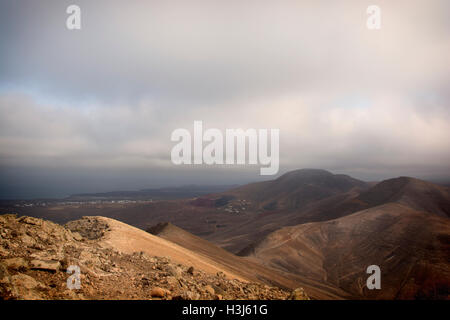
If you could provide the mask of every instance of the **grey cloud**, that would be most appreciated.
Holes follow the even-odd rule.
[[[371,34],[365,27],[365,9],[367,5],[362,1],[354,1],[344,4],[331,4],[327,1],[311,2],[282,1],[278,3],[246,1],[241,2],[203,1],[184,2],[130,1],[125,5],[120,1],[79,1],[83,16],[83,28],[79,33],[66,30],[64,25],[66,1],[15,2],[2,23],[2,36],[5,40],[3,59],[3,83],[18,84],[26,83],[46,93],[65,95],[72,94],[75,98],[92,97],[102,100],[122,99],[126,101],[144,96],[165,100],[189,101],[223,99],[237,96],[275,94],[319,88],[326,90],[386,90],[386,79],[390,88],[412,90],[437,77],[448,75],[449,67],[443,62],[448,52],[448,25],[443,25],[442,8],[448,7],[445,1],[435,1],[435,5],[425,5],[420,1],[401,1],[394,6],[386,2],[380,4],[386,16],[385,30]]]
[[[172,183],[190,180],[217,184],[220,179],[241,182],[260,179],[257,168],[197,168],[193,169],[173,167],[170,162],[170,131],[182,127],[190,129],[194,120],[203,120],[206,127],[229,128],[280,128],[281,172],[300,167],[320,167],[354,174],[361,178],[376,179],[400,174],[428,177],[449,177],[450,99],[450,41],[450,3],[443,0],[423,1],[419,0],[377,1],[382,10],[382,30],[374,32],[365,28],[366,9],[373,1],[359,0],[342,2],[318,1],[147,1],[76,0],[82,11],[82,31],[65,30],[65,8],[74,1],[55,1],[7,0],[0,3],[0,169],[4,174],[4,186],[11,185],[15,174],[26,185],[25,173],[40,172],[49,177],[52,168],[67,179],[50,179],[48,184],[59,185],[80,173],[104,167],[107,173],[89,178],[94,189],[106,190],[123,184],[132,188],[135,174],[126,179],[126,170],[138,170],[150,185],[164,184],[163,171]]]

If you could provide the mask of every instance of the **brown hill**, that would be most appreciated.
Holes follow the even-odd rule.
[[[171,242],[175,243],[200,255],[208,258],[223,266],[223,268],[228,270],[250,281],[257,282],[261,282],[279,287],[292,289],[300,286],[305,288],[309,296],[315,299],[341,299],[349,295],[335,287],[298,276],[290,277],[275,269],[266,267],[242,257],[239,257],[209,242],[186,231],[170,223],[161,223],[147,229],[147,231]]]
[[[360,194],[357,199],[365,203],[370,207],[390,202],[395,202],[404,204],[417,210],[425,211],[446,217],[450,217],[450,188],[444,186],[440,186],[432,183],[409,177],[401,177],[393,179],[386,180],[377,184],[370,189]]]
[[[103,223],[107,225],[109,229],[96,241],[100,246],[117,250],[129,254],[142,251],[150,255],[166,257],[175,262],[186,265],[190,265],[199,270],[213,274],[220,272],[224,273],[227,277],[247,281],[248,279],[226,267],[215,261],[174,243],[148,233],[142,230],[113,219],[102,217],[87,217],[83,219],[67,223],[68,228],[75,231],[88,229],[92,228],[93,220],[96,224]]]
[[[353,189],[309,204],[299,211],[296,211],[294,215],[286,215],[289,222],[285,225],[294,225],[308,222],[325,221],[345,216],[365,209],[392,202],[404,204],[416,210],[428,212],[442,216],[449,216],[450,212],[450,188],[438,185],[418,179],[406,177],[400,177],[382,181],[365,190]]]
[[[450,220],[427,212],[418,211],[401,204],[390,203],[361,211],[335,220],[311,223],[284,228],[272,233],[254,247],[251,257],[257,261],[281,270],[334,285],[356,297],[384,299],[405,299],[422,298],[445,299],[449,298],[450,288]],[[369,290],[364,286],[368,276],[365,272],[367,267],[374,264],[380,266],[382,277],[382,290]]]
[[[257,282],[247,281],[206,257],[194,253],[168,241],[114,220],[100,217],[88,217],[68,224],[67,228],[51,222],[29,217],[19,217],[12,215],[1,215],[0,220],[0,299],[189,299],[287,299],[289,292]],[[78,266],[80,271],[80,287],[71,289],[66,286],[69,275],[65,272],[70,266]],[[295,299],[303,299],[308,298],[301,289],[296,291]]]
[[[388,203],[397,203],[407,205],[413,209],[439,215],[444,217],[448,217],[450,213],[450,188],[413,178],[403,177],[386,180],[374,185],[368,189],[363,190],[354,188],[346,192],[342,192],[320,200],[309,203],[301,209],[288,212],[282,212],[276,216],[279,226],[287,226],[313,222],[326,221],[338,218],[366,209]],[[266,225],[270,225],[272,216],[267,217],[263,214],[259,223]],[[239,254],[246,254],[255,245],[250,243],[250,246],[243,249]]]
[[[337,174],[333,174],[325,170],[315,169],[302,169],[293,171],[287,173],[274,180],[250,184],[230,190],[223,193],[246,199],[251,200],[256,208],[267,210],[298,210],[310,203],[316,201],[357,188],[363,189],[368,187],[366,183],[346,175]]]

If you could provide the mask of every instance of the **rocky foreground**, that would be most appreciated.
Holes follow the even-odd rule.
[[[77,221],[70,222],[64,227],[51,222],[29,217],[20,217],[11,214],[0,216],[0,299],[181,299],[186,300],[209,299],[293,299],[300,300],[309,299],[301,287],[291,292],[259,283],[246,282],[227,278],[224,273],[211,274],[198,270],[191,266],[174,263],[167,257],[150,256],[143,252],[125,253],[101,246],[98,241],[109,229],[108,224],[94,217],[87,217]],[[80,289],[68,288],[68,279],[72,275],[66,272],[69,266],[78,266],[80,271]]]

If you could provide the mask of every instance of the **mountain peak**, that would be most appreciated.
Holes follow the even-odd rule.
[[[300,169],[292,171],[286,173],[274,180],[251,184],[232,190],[228,193],[242,199],[249,199],[260,208],[267,211],[298,209],[305,206],[314,201],[317,201],[332,196],[338,193],[347,192],[355,188],[363,189],[368,187],[366,183],[346,175],[334,174],[328,171],[321,169]]]
[[[441,186],[415,178],[404,176],[385,180],[377,184],[368,190],[360,194],[358,198],[371,206],[375,206],[386,203],[393,202],[403,203],[417,210],[421,210],[434,213],[443,216],[450,216],[450,195],[449,188]]]
[[[303,169],[299,169],[287,172],[279,177],[277,180],[281,180],[283,179],[296,177],[299,178],[310,178],[324,176],[330,176],[334,175],[330,172],[326,170],[322,169],[305,168]]]

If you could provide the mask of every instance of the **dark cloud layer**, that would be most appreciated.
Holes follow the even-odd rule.
[[[206,127],[229,128],[280,128],[280,171],[303,167],[319,167],[352,174],[365,179],[378,179],[401,174],[437,179],[449,179],[450,97],[450,4],[446,0],[418,1],[375,1],[382,8],[382,28],[378,31],[367,31],[365,10],[373,1],[349,1],[343,2],[317,1],[75,1],[82,9],[82,31],[68,31],[65,27],[66,7],[74,1],[2,0],[0,4],[0,161],[1,197],[57,195],[79,192],[189,183],[221,184],[238,183],[260,179],[258,167],[228,168],[175,168],[170,161],[170,132],[181,127],[192,129],[193,120],[202,120]],[[45,181],[46,189],[38,186]]]

